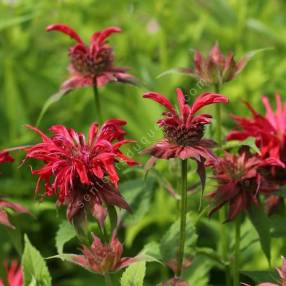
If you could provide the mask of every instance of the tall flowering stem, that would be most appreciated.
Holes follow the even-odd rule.
[[[241,219],[239,215],[236,219],[235,224],[235,249],[234,256],[233,275],[233,285],[235,286],[239,286],[240,284],[240,270],[239,272],[240,266],[240,237]]]
[[[187,160],[181,160],[181,191],[180,212],[180,235],[178,251],[177,258],[177,276],[179,277],[181,276],[183,260],[184,256],[184,251],[186,235],[186,223],[187,203],[187,165]]]
[[[94,81],[93,88],[94,98],[95,102],[96,114],[97,119],[99,123],[102,123],[103,121],[101,110],[101,106],[100,101],[99,93],[96,81],[96,78]]]
[[[220,105],[216,105],[216,139],[219,146],[221,149],[222,143],[222,128],[221,111],[221,107]],[[221,84],[217,83],[214,85],[215,91],[215,93],[220,93],[220,85]]]
[[[228,99],[220,94],[210,93],[203,93],[196,98],[192,105],[188,104],[182,90],[178,88],[176,91],[179,109],[178,113],[176,109],[166,97],[156,92],[149,92],[144,94],[144,98],[150,99],[162,105],[167,110],[162,114],[162,118],[156,122],[163,131],[164,137],[156,143],[143,151],[143,154],[147,154],[151,156],[146,166],[151,167],[157,159],[161,159],[168,160],[172,158],[177,158],[181,160],[182,164],[182,187],[180,209],[181,218],[179,247],[177,255],[177,263],[176,272],[177,278],[181,276],[186,232],[187,189],[187,159],[193,159],[197,164],[197,172],[200,178],[203,192],[205,184],[205,161],[216,160],[211,150],[215,143],[211,140],[203,138],[205,126],[211,123],[211,115],[207,114],[197,114],[197,112],[207,105],[221,103],[227,103]]]
[[[226,218],[225,209],[221,209],[219,212],[219,220],[221,224],[220,230],[221,236],[220,240],[221,242],[220,247],[220,251],[222,256],[224,260],[227,260],[228,247],[226,229],[224,222]],[[221,112],[221,108],[220,104],[215,106],[216,110],[216,139],[220,149],[222,146],[222,127]],[[230,275],[228,267],[226,270],[226,285],[230,285]],[[216,93],[220,93],[220,84],[215,82],[214,87]]]

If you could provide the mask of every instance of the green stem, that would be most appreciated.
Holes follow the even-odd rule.
[[[240,234],[241,222],[240,217],[237,217],[235,223],[235,249],[233,273],[233,285],[235,286],[239,286],[240,284],[240,261],[239,257],[240,253]]]
[[[221,111],[221,106],[220,104],[216,104],[216,139],[219,146],[220,147],[222,147],[222,128]],[[215,84],[214,86],[215,90],[216,93],[220,93],[220,86],[219,84]]]
[[[107,272],[104,276],[105,281],[105,285],[108,286],[113,286],[112,280],[110,274],[108,273]]]
[[[181,195],[180,216],[180,235],[179,246],[177,256],[177,274],[176,272],[177,277],[181,277],[182,268],[184,256],[185,241],[186,235],[186,223],[187,203],[187,160],[181,160],[181,178],[182,182],[181,187]]]
[[[220,244],[220,252],[224,261],[226,262],[228,257],[228,248],[227,237],[226,226],[224,223],[226,219],[226,211],[223,207],[219,212],[219,220],[221,224],[221,228],[220,233],[221,233]],[[221,110],[221,106],[220,104],[216,104],[216,139],[219,147],[221,148],[222,146],[223,141],[222,136],[222,129]],[[230,284],[230,270],[228,266],[227,265],[225,270],[226,280],[226,285],[229,286]],[[220,93],[220,83],[215,83],[214,88],[216,93]]]
[[[96,114],[97,120],[100,124],[103,123],[101,111],[100,99],[99,94],[98,88],[96,82],[96,81],[95,79],[93,86],[94,96],[95,102]]]

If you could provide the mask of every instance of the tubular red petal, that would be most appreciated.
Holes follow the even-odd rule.
[[[181,89],[179,88],[177,88],[176,91],[177,95],[177,99],[179,106],[180,112],[182,115],[183,116],[184,116],[185,106],[185,97]]]
[[[118,27],[109,27],[100,32],[100,34],[98,36],[98,45],[102,45],[105,41],[107,37],[108,38],[111,34],[116,33],[122,32],[122,30]]]
[[[170,111],[175,114],[176,113],[175,109],[169,100],[164,96],[156,92],[147,92],[149,93],[144,93],[143,97],[146,98],[151,99],[167,108]]]
[[[220,94],[212,93],[204,93],[197,97],[191,108],[191,113],[193,114],[195,113],[203,107],[207,105],[213,104],[216,103],[228,103],[228,98]]]
[[[71,28],[67,25],[63,24],[52,24],[54,25],[49,25],[46,29],[47,32],[54,31],[58,31],[63,33],[69,36],[77,42],[83,44],[83,42],[79,35]]]

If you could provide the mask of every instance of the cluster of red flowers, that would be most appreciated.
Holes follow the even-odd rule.
[[[163,132],[163,137],[160,141],[145,149],[143,153],[151,156],[150,162],[154,163],[158,159],[169,159],[176,158],[182,160],[193,159],[197,164],[197,170],[203,189],[205,184],[205,166],[212,166],[214,173],[214,177],[218,184],[217,189],[208,195],[212,200],[214,206],[210,214],[228,204],[228,221],[232,220],[244,210],[248,209],[251,205],[259,203],[258,194],[267,195],[268,206],[280,200],[271,194],[286,183],[286,105],[282,104],[280,96],[276,95],[277,111],[272,110],[267,98],[263,96],[263,101],[266,111],[266,116],[259,115],[248,103],[247,105],[252,114],[251,119],[234,116],[238,129],[229,133],[227,140],[243,140],[249,137],[253,137],[260,152],[254,155],[244,146],[236,155],[225,151],[223,157],[218,157],[210,150],[216,145],[213,140],[205,139],[205,126],[211,123],[212,115],[199,113],[204,106],[228,102],[228,98],[218,93],[204,93],[195,98],[191,106],[181,89],[177,88],[178,111],[166,97],[156,92],[147,92],[143,96],[158,103],[166,109],[157,123]],[[138,164],[122,152],[121,146],[135,141],[125,139],[126,132],[122,129],[126,122],[118,119],[110,119],[100,126],[96,123],[91,124],[87,137],[71,128],[56,124],[50,128],[51,136],[47,135],[35,127],[27,126],[41,137],[41,142],[24,149],[27,159],[34,159],[42,162],[42,167],[31,172],[38,177],[35,192],[39,192],[40,187],[44,182],[45,196],[57,196],[57,206],[63,205],[67,206],[66,216],[69,221],[80,227],[86,220],[89,213],[95,217],[104,233],[104,222],[110,206],[130,210],[130,207],[118,190],[119,176],[117,168],[120,161],[130,166]],[[107,39],[111,34],[121,32],[118,27],[111,27],[93,34],[88,47],[74,30],[62,23],[48,26],[47,31],[59,31],[69,36],[77,43],[69,49],[70,65],[70,77],[61,87],[64,91],[85,86],[104,86],[108,81],[134,82],[134,77],[128,74],[126,68],[114,66],[113,48],[107,43]],[[72,262],[94,272],[102,274],[119,270],[134,262],[136,258],[122,257],[123,247],[116,235],[116,231],[112,229],[112,237],[104,241],[95,235],[91,246],[82,245],[82,255],[72,255]],[[233,79],[245,66],[247,57],[236,63],[232,54],[225,56],[221,53],[219,47],[215,44],[208,58],[204,59],[200,52],[195,53],[194,64],[196,68],[181,70],[212,84],[219,85]],[[5,208],[9,208],[20,213],[28,213],[26,209],[18,204],[9,202],[0,197],[0,223],[12,227]],[[7,268],[9,285],[16,286],[22,285],[22,272],[18,269],[17,264],[13,262],[10,269]],[[188,285],[179,277],[175,277],[162,285]],[[4,150],[0,155],[0,163],[12,162],[13,158]],[[279,272],[282,283],[285,283],[285,275],[286,261]],[[275,285],[270,283],[262,285]],[[0,281],[0,286],[4,284]]]
[[[286,118],[286,104],[283,105],[280,95],[276,95],[276,100],[277,108],[276,112],[273,111],[270,105],[268,98],[264,96],[262,100],[266,110],[265,116],[258,114],[250,104],[247,105],[252,114],[253,118],[244,118],[237,116],[233,116],[239,129],[229,133],[227,137],[228,140],[244,140],[249,137],[253,137],[260,152],[258,156],[264,162],[264,166],[261,170],[261,172],[266,179],[277,186],[277,188],[286,184],[286,124],[285,126]],[[267,206],[268,212],[272,212],[281,200],[281,198],[275,195],[269,194],[267,200]]]
[[[118,190],[118,182],[119,178],[116,169],[115,164],[120,161],[126,162],[130,166],[136,165],[135,161],[125,156],[120,150],[120,146],[134,141],[124,139],[125,133],[121,127],[127,123],[123,121],[115,119],[106,121],[100,128],[96,123],[91,125],[87,141],[84,135],[61,125],[52,126],[49,130],[53,133],[53,137],[49,137],[36,128],[28,126],[34,131],[41,136],[42,142],[26,149],[27,154],[26,158],[33,158],[44,162],[44,166],[32,173],[39,176],[36,188],[37,193],[41,182],[45,181],[45,193],[48,197],[54,194],[58,197],[57,203],[67,205],[67,217],[69,221],[77,222],[86,217],[86,211],[89,209],[94,216],[98,219],[101,224],[104,217],[104,205],[113,205],[125,209],[129,209],[128,203],[123,199]]]

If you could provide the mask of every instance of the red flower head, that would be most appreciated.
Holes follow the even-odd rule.
[[[227,82],[231,80],[241,72],[247,63],[249,59],[247,56],[243,58],[236,62],[232,53],[225,56],[221,52],[218,44],[216,43],[213,47],[208,57],[205,59],[199,51],[195,51],[194,58],[194,68],[180,68],[179,71],[196,78],[204,81],[209,84],[221,84]]]
[[[165,107],[167,111],[163,113],[163,118],[158,121],[158,125],[162,128],[164,134],[164,138],[142,152],[161,159],[179,158],[183,160],[190,158],[194,159],[198,164],[199,170],[204,170],[204,161],[214,157],[210,150],[210,148],[214,146],[214,142],[212,140],[202,139],[204,134],[204,125],[211,123],[211,116],[207,114],[196,115],[197,112],[203,107],[210,104],[219,103],[227,103],[228,99],[220,94],[208,93],[204,93],[197,97],[192,106],[188,105],[185,100],[185,97],[181,89],[177,88],[177,97],[180,113],[178,113],[168,99],[158,93],[153,92],[145,93],[144,97],[154,100]]]
[[[21,268],[19,267],[17,262],[16,261],[12,261],[10,268],[6,265],[7,277],[8,286],[22,286],[24,285],[23,280],[23,273]],[[0,278],[0,286],[4,286],[4,284],[2,280]]]
[[[0,196],[0,224],[2,224],[12,228],[14,228],[9,219],[6,209],[10,209],[17,213],[29,213],[29,211],[18,203],[9,202],[5,200]],[[15,160],[10,156],[8,151],[1,151],[0,154],[0,163],[12,162]]]
[[[109,27],[102,31],[96,32],[92,35],[89,47],[86,45],[75,31],[68,26],[63,24],[55,24],[47,27],[47,31],[59,31],[69,36],[76,41],[76,45],[75,45],[69,49],[69,54],[71,63],[70,66],[70,78],[64,82],[61,88],[67,90],[88,86],[102,86],[111,81],[128,82],[130,83],[134,81],[133,76],[129,75],[126,68],[113,66],[114,57],[112,48],[107,44],[106,40],[111,34],[121,32],[121,29],[117,27]]]
[[[257,204],[257,196],[258,192],[268,192],[272,190],[273,186],[267,183],[265,179],[259,174],[259,169],[264,166],[265,163],[258,157],[250,154],[249,149],[241,150],[240,154],[236,155],[225,152],[224,157],[212,162],[211,164],[214,170],[215,177],[219,184],[217,190],[209,195],[214,201],[215,206],[209,215],[211,215],[225,204],[229,204],[229,208],[227,221],[233,220],[241,211],[250,207],[252,203]]]
[[[83,255],[75,255],[72,257],[72,261],[77,264],[87,269],[87,270],[95,272],[100,274],[104,274],[110,272],[114,272],[126,267],[137,260],[133,258],[122,257],[123,250],[123,246],[113,233],[111,241],[107,244],[103,244],[97,236],[93,235],[93,242],[90,248],[89,248],[84,245],[82,247],[82,251]]]
[[[263,160],[276,160],[278,164],[275,166],[266,166],[263,170],[264,175],[269,180],[279,185],[286,185],[286,104],[283,106],[280,95],[276,95],[276,100],[277,108],[276,113],[272,110],[267,97],[263,97],[262,100],[266,110],[266,115],[264,116],[257,113],[250,104],[246,104],[252,113],[253,118],[250,119],[236,116],[234,118],[240,130],[231,131],[227,137],[228,140],[243,140],[249,137],[254,137],[256,141],[256,145],[260,150],[260,155]],[[267,209],[271,212],[280,201],[277,197],[270,196],[267,200]]]
[[[105,122],[100,129],[97,124],[92,124],[89,130],[89,135],[87,141],[84,135],[61,125],[52,126],[49,130],[53,133],[53,137],[49,137],[36,128],[27,126],[41,136],[42,142],[26,149],[27,154],[26,158],[32,158],[45,162],[42,168],[33,171],[34,174],[39,176],[36,188],[36,192],[38,192],[41,181],[45,181],[45,194],[48,196],[55,194],[59,205],[63,204],[67,205],[67,216],[70,221],[76,218],[80,218],[85,217],[85,209],[90,209],[92,213],[99,221],[103,219],[104,215],[104,209],[103,204],[117,206],[121,208],[130,209],[127,203],[120,194],[117,187],[119,179],[115,166],[118,161],[123,161],[131,166],[136,164],[136,162],[127,157],[120,151],[120,146],[134,141],[124,139],[125,133],[121,127],[127,123],[118,119],[113,119]]]

